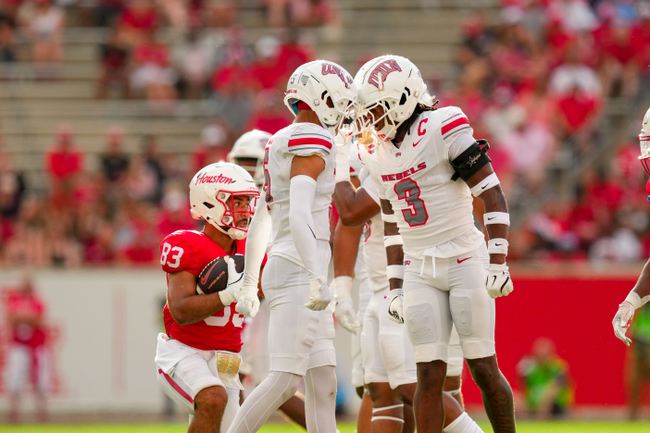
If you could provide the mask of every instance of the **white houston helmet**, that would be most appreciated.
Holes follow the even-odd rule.
[[[317,60],[300,65],[293,73],[288,82],[284,99],[285,104],[293,114],[297,114],[297,102],[301,101],[308,105],[317,115],[323,126],[328,129],[334,134],[347,112],[356,97],[356,93],[353,87],[353,78],[343,67],[333,62],[322,60]]]
[[[191,214],[194,219],[203,220],[234,239],[244,239],[248,231],[248,224],[245,228],[236,226],[235,214],[243,214],[249,218],[249,223],[254,211],[257,197],[259,197],[259,192],[251,175],[243,168],[229,162],[217,162],[204,167],[195,174],[189,185],[190,193]],[[245,195],[251,199],[245,209],[236,209],[234,199]]]
[[[397,128],[411,116],[418,104],[431,105],[434,100],[429,94],[425,83],[418,68],[407,58],[395,55],[383,55],[366,62],[359,70],[354,78],[354,82],[357,92],[357,105],[355,114],[358,127],[375,126],[379,120],[384,120],[384,125],[376,131],[379,138],[383,140],[390,140],[394,138]],[[381,117],[375,118],[369,111],[378,106],[382,106],[384,113]]]
[[[245,133],[237,139],[227,157],[228,161],[238,165],[243,168],[251,175],[258,186],[262,185],[264,181],[263,160],[264,162],[265,147],[272,134],[259,130],[255,129]]]
[[[640,154],[639,158],[647,174],[650,175],[650,108],[648,108],[643,119],[642,123],[641,130],[638,137],[640,144]]]

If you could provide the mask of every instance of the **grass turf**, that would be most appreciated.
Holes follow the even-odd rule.
[[[186,431],[186,426],[181,424],[116,424],[112,425],[106,424],[54,424],[52,425],[0,425],[0,433],[91,433],[182,433]],[[595,422],[562,421],[558,422],[518,422],[518,433],[650,433],[650,421],[642,422]],[[294,425],[286,424],[272,424],[262,428],[259,433],[299,433],[304,431]],[[341,433],[354,433],[355,429],[353,424],[341,423],[339,427]],[[483,429],[487,432],[491,431],[488,425],[482,424]]]

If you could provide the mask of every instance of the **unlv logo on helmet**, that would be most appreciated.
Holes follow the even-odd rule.
[[[393,59],[389,59],[384,61],[380,63],[373,69],[369,75],[368,79],[368,83],[371,84],[379,89],[383,89],[383,83],[387,78],[390,73],[395,72],[401,72],[402,70],[397,61]]]
[[[338,76],[345,85],[346,88],[349,88],[353,81],[352,77],[346,74],[337,66],[333,64],[327,63],[323,63],[321,72],[323,76],[334,74]]]

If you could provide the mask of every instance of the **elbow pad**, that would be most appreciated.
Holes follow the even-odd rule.
[[[466,181],[480,169],[491,161],[487,154],[489,148],[489,144],[486,140],[480,139],[474,143],[461,154],[450,162],[454,170],[454,173],[451,179],[454,181],[460,178]]]

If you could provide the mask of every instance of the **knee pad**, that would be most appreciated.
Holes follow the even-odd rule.
[[[434,325],[434,312],[432,306],[424,302],[423,304],[408,306],[405,312],[405,322],[411,339],[414,345],[430,343],[434,343],[438,341],[438,331]]]

